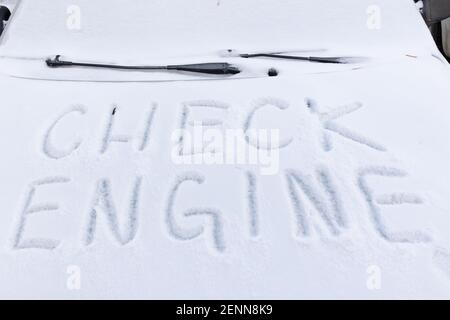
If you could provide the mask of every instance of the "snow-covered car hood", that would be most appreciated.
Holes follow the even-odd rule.
[[[40,44],[24,53],[21,41],[14,45],[16,33],[25,40],[30,29],[50,30],[52,19],[40,19],[41,24],[30,26],[17,23],[37,3],[47,5],[49,1],[24,1],[4,37],[1,51],[0,166],[0,296],[4,298],[395,298],[450,297],[450,168],[449,70],[433,43],[411,1],[342,1],[343,5],[324,5],[326,1],[296,1],[300,9],[299,31],[303,35],[314,33],[315,37],[307,37],[307,48],[316,48],[322,37],[327,46],[337,39],[342,45],[338,50],[366,56],[373,50],[370,61],[342,67],[269,60],[236,62],[260,70],[273,65],[281,72],[277,77],[256,76],[236,79],[176,78],[161,83],[145,76],[136,81],[129,74],[102,74],[64,70],[56,76],[42,66],[44,57],[59,53],[82,59],[100,59],[112,49],[101,45],[90,53],[84,50],[92,45],[88,28],[85,43],[82,29],[73,37],[80,42],[72,46],[72,41],[53,42],[47,33]],[[187,164],[186,137],[176,135],[178,129],[194,130],[198,125],[226,132],[242,132],[246,144],[266,155],[260,163],[233,160],[210,164],[202,160]],[[264,38],[257,36],[253,45],[239,32],[233,33],[240,41],[224,44],[218,40],[209,46],[194,36],[194,51],[188,59],[196,60],[205,52],[216,52],[221,46],[238,47],[245,41],[248,50],[259,50]],[[208,3],[209,10],[219,10],[214,19],[234,13],[251,28],[258,22],[233,0]],[[279,37],[292,23],[294,1],[275,5],[290,18],[266,25],[262,32]],[[380,29],[373,30],[373,44],[353,28],[361,22],[367,30],[367,16],[378,5],[383,17]],[[279,129],[280,143],[274,146],[263,143],[249,133],[256,129]],[[307,33],[302,27],[319,19],[323,12],[323,24],[333,17],[336,28],[315,23]],[[292,34],[274,48],[297,47]],[[200,154],[210,153],[221,146],[213,139]],[[118,62],[125,54],[117,51],[106,58]],[[129,61],[140,61],[139,53],[129,50]],[[205,13],[205,21],[194,20],[203,27],[213,24]],[[87,1],[73,1],[90,11]],[[52,10],[34,11],[44,17]],[[263,1],[270,9],[276,1]],[[175,23],[167,27],[182,31]],[[226,6],[234,4],[236,12]]]

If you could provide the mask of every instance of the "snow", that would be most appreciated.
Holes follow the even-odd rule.
[[[0,44],[0,81],[2,105],[0,109],[0,298],[361,298],[450,298],[450,171],[448,167],[450,156],[449,73],[412,1],[404,0],[280,1],[151,1],[135,0],[133,6],[123,6],[124,0],[71,1],[25,0],[19,4]],[[180,148],[173,132],[184,127],[194,132],[200,120],[204,126],[243,132],[245,145],[257,146],[276,171],[271,172],[251,163],[207,164],[181,163],[189,148]],[[71,59],[133,63],[153,61],[157,63],[223,61],[239,64],[245,70],[241,77],[221,79],[189,74],[139,73],[71,69],[53,70],[45,67],[43,58],[60,53]],[[368,58],[360,63],[341,66],[261,59],[224,58],[218,53],[226,47],[244,51],[327,49],[319,55],[341,54]],[[67,6],[75,4],[81,6],[82,28],[73,32],[66,28]],[[246,134],[252,129],[279,129],[279,145]],[[381,29],[370,30],[366,21],[376,7],[381,10]],[[276,66],[279,77],[266,77],[263,71]],[[271,158],[270,149],[279,150],[279,158]]]
[[[9,32],[3,40],[3,53],[21,55],[31,52],[38,57],[59,53],[72,55],[84,59],[142,59],[147,62],[149,58],[174,57],[213,54],[217,51],[231,48],[242,50],[265,50],[317,48],[349,49],[356,45],[361,50],[377,51],[398,48],[403,50],[423,48],[424,43],[431,49],[431,38],[423,27],[417,23],[418,13],[408,0],[380,0],[370,1],[342,0],[331,6],[327,0],[306,1],[288,0],[281,5],[274,0],[240,0],[214,1],[195,0],[188,2],[181,0],[160,0],[152,1],[138,0],[124,6],[124,0],[99,1],[79,0],[75,1],[63,0],[56,3],[51,0],[28,1],[24,0],[16,11],[15,20],[9,27]]]

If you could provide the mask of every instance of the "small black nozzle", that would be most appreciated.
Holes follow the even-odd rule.
[[[278,76],[278,70],[274,68],[270,68],[268,71],[268,76],[270,77],[274,77]]]
[[[11,15],[11,11],[5,6],[0,6],[0,20],[3,21],[8,21]]]
[[[11,13],[9,9],[5,6],[0,6],[0,36],[3,32],[4,28],[4,22],[9,20]]]

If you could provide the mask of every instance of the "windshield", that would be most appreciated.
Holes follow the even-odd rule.
[[[1,41],[0,54],[6,56],[46,57],[57,54],[61,54],[82,59],[106,59],[120,61],[146,61],[153,59],[213,54],[218,51],[231,48],[245,51],[302,49],[307,48],[345,51],[350,54],[359,51],[375,52],[410,48],[414,50],[433,45],[425,26],[417,21],[419,16],[412,0],[284,0],[281,7],[278,0],[135,0],[131,1],[117,0],[21,0]],[[425,45],[423,39],[430,39]]]

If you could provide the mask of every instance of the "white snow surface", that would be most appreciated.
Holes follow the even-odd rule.
[[[322,298],[450,298],[450,154],[449,67],[438,52],[412,0],[277,1],[273,0],[132,1],[110,0],[21,0],[0,42],[0,298],[157,298],[188,299],[207,298],[276,298],[299,299]],[[283,144],[279,151],[279,168],[273,175],[262,174],[259,166],[243,164],[176,164],[172,158],[178,142],[170,138],[184,121],[189,128],[203,120],[208,124],[220,122],[220,130],[254,128],[279,129]],[[241,66],[244,75],[224,78],[182,74],[146,73],[46,68],[44,59],[57,53],[76,60],[124,63],[154,63],[225,61]],[[341,66],[266,59],[223,58],[217,52],[229,47],[248,52],[326,49],[312,54],[367,57],[362,62]],[[81,30],[67,29],[68,7],[77,4],[81,13]],[[263,76],[270,66],[279,69],[279,77]]]

